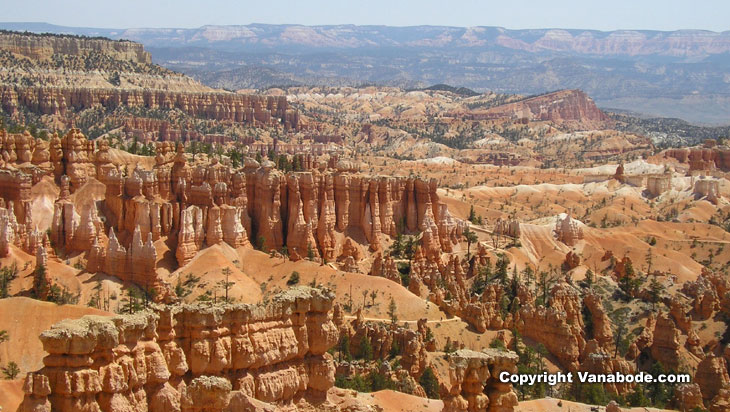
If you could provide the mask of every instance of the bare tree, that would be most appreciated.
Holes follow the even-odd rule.
[[[230,268],[226,267],[222,270],[222,274],[226,277],[224,281],[219,282],[219,285],[224,289],[225,293],[225,303],[230,303],[229,294],[229,290],[231,286],[235,283],[229,281],[229,277],[231,273],[231,272]]]

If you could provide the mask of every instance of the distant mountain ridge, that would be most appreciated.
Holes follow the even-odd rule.
[[[107,29],[62,27],[43,23],[0,23],[2,29],[75,34],[133,40],[145,45],[155,63],[189,75],[213,87],[233,89],[296,85],[352,85],[375,84],[417,89],[436,84],[448,84],[481,92],[491,90],[500,93],[535,94],[558,89],[582,89],[601,106],[665,116],[681,115],[686,121],[730,124],[730,31],[681,30],[668,32],[640,30],[603,31],[571,29],[540,29],[514,30],[497,27],[459,27],[425,26],[401,27],[340,25],[318,26],[252,24],[237,26],[206,26],[190,29],[169,28]]]
[[[7,29],[110,37],[114,39],[127,39],[140,42],[149,47],[208,46],[221,50],[237,51],[242,47],[261,50],[285,48],[292,45],[323,49],[354,49],[414,47],[440,48],[447,47],[480,48],[499,47],[536,53],[541,51],[562,52],[603,56],[629,56],[652,55],[678,57],[699,57],[730,52],[730,31],[716,32],[700,30],[655,31],[649,30],[628,30],[606,31],[575,29],[508,29],[500,27],[485,27],[416,26],[404,27],[341,25],[322,25],[318,26],[255,24],[231,26],[208,25],[197,28],[153,28],[101,29],[67,27],[41,23],[0,23],[0,27]]]

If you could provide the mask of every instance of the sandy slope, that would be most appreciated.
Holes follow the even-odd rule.
[[[262,297],[260,286],[244,270],[248,272],[248,265],[240,263],[238,252],[225,243],[221,243],[207,248],[200,252],[186,265],[173,272],[167,280],[173,285],[177,284],[178,278],[184,281],[189,273],[202,279],[186,299],[189,302],[209,290],[218,297],[225,295],[225,289],[223,285],[226,279],[223,270],[227,267],[230,271],[228,282],[234,283],[229,290],[229,298],[233,298],[238,303],[255,303],[261,301]]]
[[[19,365],[22,375],[30,371],[38,370],[43,366],[42,359],[45,355],[38,335],[52,325],[63,319],[78,318],[88,314],[103,315],[112,315],[108,313],[92,308],[74,305],[57,305],[53,303],[40,301],[23,297],[14,297],[0,300],[0,330],[7,330],[10,340],[0,345],[0,362],[4,364],[11,360]]]
[[[360,274],[343,272],[328,266],[306,260],[294,262],[280,258],[271,259],[269,255],[252,249],[242,248],[239,252],[247,274],[253,278],[266,294],[287,288],[286,283],[294,270],[300,273],[300,284],[309,284],[314,281],[335,291],[336,295],[336,303],[345,304],[349,302],[349,294],[352,290],[353,313],[358,308],[363,306],[363,290],[368,292],[365,302],[364,316],[375,318],[384,318],[391,298],[395,299],[397,306],[397,314],[400,320],[416,320],[422,318],[427,318],[431,320],[440,320],[445,316],[434,304],[430,304],[416,296],[402,286],[384,278]],[[368,293],[373,290],[378,291],[374,306]]]
[[[515,412],[550,412],[554,411],[575,412],[591,412],[592,405],[550,398],[540,399],[520,402],[518,406],[515,408]],[[622,411],[627,412],[657,412],[668,411],[668,410],[652,408],[638,407],[633,408],[622,408]],[[599,406],[599,410],[603,411],[605,408]],[[560,401],[560,407],[558,404]]]
[[[443,402],[439,400],[432,400],[389,390],[385,390],[371,393],[358,393],[357,398],[367,404],[378,406],[385,412],[440,412],[443,408]]]
[[[0,380],[0,409],[4,411],[16,411],[23,399],[24,395],[22,390],[23,380],[21,379],[14,380]]]
[[[110,161],[115,164],[137,165],[145,169],[150,169],[154,166],[155,162],[154,156],[145,156],[135,155],[125,151],[118,149],[109,148]],[[133,167],[129,171],[133,170]]]

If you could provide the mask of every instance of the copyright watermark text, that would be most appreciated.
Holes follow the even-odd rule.
[[[541,383],[546,383],[552,387],[559,383],[572,383],[575,381],[582,383],[665,383],[673,384],[688,383],[692,380],[690,374],[662,374],[655,376],[644,372],[640,372],[635,374],[625,374],[618,372],[610,374],[595,374],[587,372],[567,373],[559,372],[555,373],[529,374],[514,374],[504,371],[499,374],[499,380],[503,383],[511,383],[521,385],[533,385]]]

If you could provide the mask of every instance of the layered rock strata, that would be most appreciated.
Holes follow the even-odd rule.
[[[93,316],[60,322],[40,335],[47,355],[42,370],[27,374],[24,387],[25,397],[19,411],[118,411],[122,410],[185,411],[250,410],[245,407],[253,402],[262,402],[271,408],[297,410],[294,403],[303,399],[318,405],[326,401],[325,394],[334,384],[334,365],[327,350],[337,342],[338,334],[329,314],[334,296],[328,291],[303,287],[290,290],[274,297],[269,305],[230,305],[219,307],[186,306],[162,307],[154,311],[108,318]]]
[[[708,148],[696,147],[694,148],[671,149],[664,152],[665,158],[673,158],[677,160],[681,163],[685,163],[689,165],[690,171],[699,170],[697,171],[718,169],[725,171],[730,171],[730,150],[726,147],[718,147]]]
[[[435,258],[459,242],[465,223],[451,216],[437,193],[437,181],[406,178],[364,176],[352,163],[339,161],[335,168],[285,174],[275,168],[273,162],[244,159],[244,167],[237,169],[213,161],[209,165],[190,167],[182,146],[166,142],[158,143],[154,166],[148,170],[113,164],[107,143],[89,141],[76,129],[71,129],[66,136],[50,138],[50,167],[46,173],[59,181],[60,194],[54,208],[51,236],[54,245],[70,251],[88,252],[89,270],[102,270],[135,282],[153,283],[156,257],[153,245],[162,238],[175,238],[175,255],[180,266],[187,264],[201,248],[224,242],[235,248],[252,244],[264,250],[286,250],[292,259],[308,258],[332,261],[349,257],[356,261],[361,252],[352,239],[364,239],[370,250],[377,251],[401,230],[407,233],[423,232],[422,242],[425,255]],[[94,179],[105,186],[104,199],[79,211],[72,201],[72,194]],[[14,191],[8,190],[8,198],[27,196],[27,188],[16,185]],[[14,145],[3,152],[6,157],[19,157],[18,149]]]
[[[65,55],[79,55],[91,52],[102,53],[117,60],[123,60],[143,64],[151,64],[151,55],[145,51],[142,44],[129,41],[113,41],[106,39],[63,36],[45,36],[23,33],[4,32],[0,34],[0,49],[9,51],[14,54],[25,56],[37,60],[49,59],[54,55],[60,54]]]
[[[154,110],[164,110],[177,109],[194,118],[267,126],[282,124],[287,128],[298,129],[299,113],[289,108],[285,96],[264,96],[214,92],[177,92],[162,90],[106,88],[84,88],[6,85],[0,85],[0,100],[3,110],[11,115],[23,109],[41,115],[53,115],[66,116],[77,111],[100,106],[110,111],[120,107],[136,107]]]

